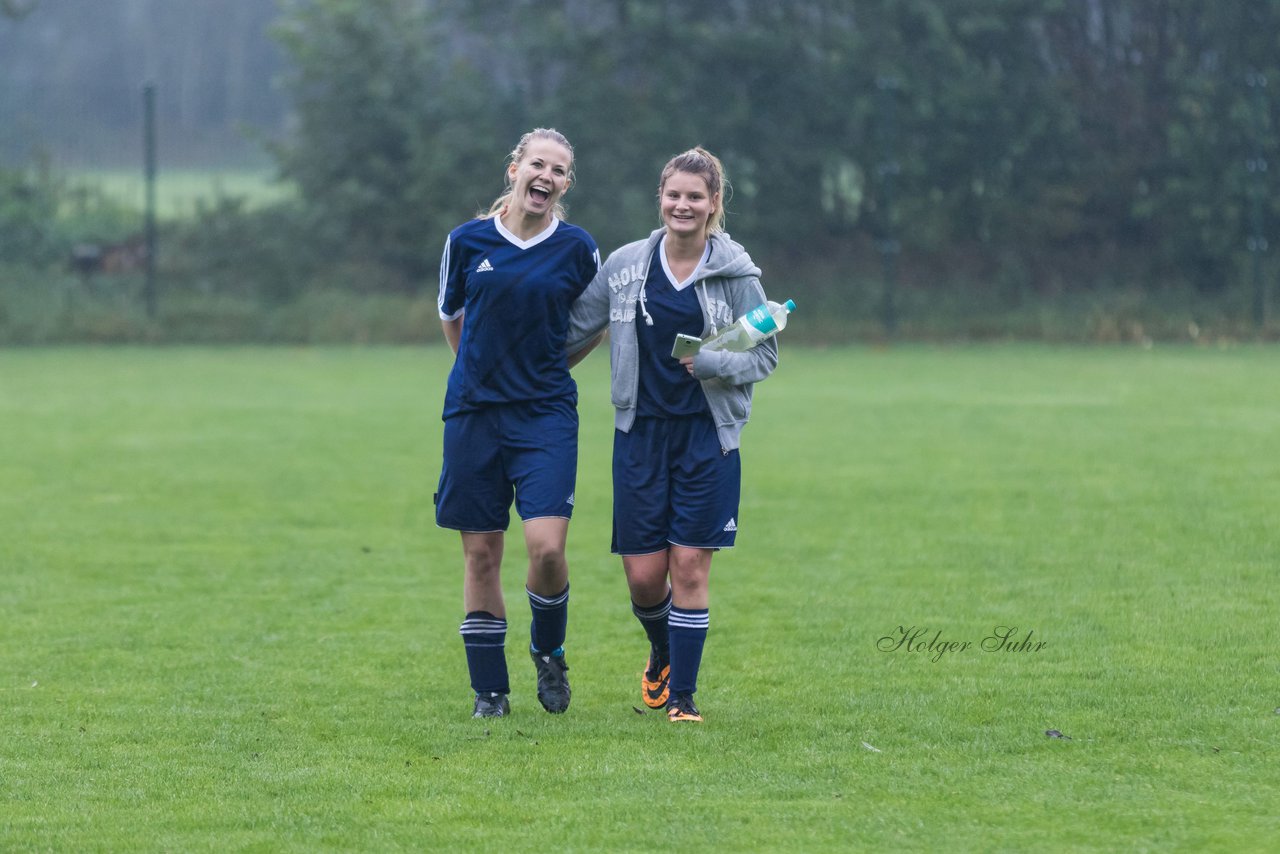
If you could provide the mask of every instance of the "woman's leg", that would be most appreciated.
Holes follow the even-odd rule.
[[[672,545],[669,561],[672,587],[672,607],[668,618],[671,654],[670,689],[672,703],[667,707],[671,720],[702,720],[691,700],[697,689],[697,678],[709,623],[709,573],[713,551],[709,549],[693,548]]]
[[[668,571],[669,549],[663,549],[656,552],[640,555],[623,555],[622,560],[631,597],[633,603],[645,608],[656,606],[666,599],[670,590],[668,583]]]
[[[485,611],[498,618],[506,618],[500,578],[500,569],[504,551],[504,533],[500,531],[481,533],[462,532],[461,536],[464,558],[464,606],[467,612]]]
[[[537,694],[540,702],[549,713],[561,713],[567,710],[571,695],[563,649],[567,626],[567,606],[569,595],[568,571],[565,552],[569,519],[561,517],[537,517],[524,522],[524,531],[529,560],[526,588],[532,611],[530,652],[537,671]]]
[[[670,571],[673,596],[673,606],[678,608],[704,610],[709,609],[709,573],[713,550],[673,545],[670,549]]]
[[[642,678],[642,700],[650,708],[660,709],[666,704],[669,694],[669,667],[670,655],[668,617],[672,602],[668,576],[668,548],[649,554],[623,556],[623,564],[629,589],[633,613],[640,622],[650,642],[650,652]]]
[[[557,517],[544,517],[529,520],[524,523],[524,533],[529,562],[527,574],[526,587],[533,614],[531,633],[531,648],[542,653],[550,653],[562,647],[566,637],[568,592],[569,588],[567,563],[565,553],[569,519]]]
[[[511,693],[505,657],[506,618],[500,580],[500,569],[504,547],[504,536],[501,531],[480,533],[461,533],[464,558],[464,604],[466,615],[460,630],[464,642],[472,688],[477,695],[477,714],[481,712],[480,704],[483,698]]]

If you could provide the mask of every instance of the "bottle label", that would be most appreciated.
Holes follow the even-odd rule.
[[[775,319],[769,311],[767,303],[752,310],[745,315],[746,320],[752,327],[763,335],[769,335],[777,330],[777,325]]]

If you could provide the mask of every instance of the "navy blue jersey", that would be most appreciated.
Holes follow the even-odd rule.
[[[584,229],[559,220],[531,239],[522,242],[495,218],[471,220],[451,231],[445,246],[440,269],[439,313],[442,319],[464,318],[457,357],[449,376],[443,417],[489,405],[575,396],[577,389],[570,375],[564,350],[570,307],[596,274],[600,261],[597,245]]]
[[[665,265],[660,241],[650,262],[644,288],[646,309],[654,324],[636,323],[639,365],[637,412],[638,416],[679,417],[710,412],[700,384],[670,352],[677,332],[700,337],[704,327],[704,317],[693,283],[677,290]]]

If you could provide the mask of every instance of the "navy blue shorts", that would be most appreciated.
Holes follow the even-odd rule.
[[[723,452],[712,419],[707,415],[671,419],[638,417],[629,432],[615,431],[613,466],[614,500],[612,552],[622,555],[648,554],[676,545],[698,548],[723,549],[735,545],[741,477],[739,450]]]
[[[441,527],[467,532],[506,531],[510,521],[509,512],[513,498],[521,520],[548,517],[572,517],[577,461],[578,416],[573,398],[551,400],[495,405],[445,418],[443,463],[436,500],[436,523]]]

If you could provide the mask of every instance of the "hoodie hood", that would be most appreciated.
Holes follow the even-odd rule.
[[[761,272],[741,245],[733,241],[727,233],[714,233],[709,237],[710,253],[698,276],[698,285],[702,291],[704,311],[710,302],[706,292],[706,281],[713,278],[732,279],[761,276]],[[665,234],[665,228],[658,228],[652,232],[645,242],[645,252],[646,264]],[[638,303],[640,312],[646,323],[653,324],[647,310],[645,284],[641,284]],[[718,329],[714,316],[708,315],[713,333]],[[642,278],[642,282],[647,279],[647,272]]]
[[[707,261],[699,273],[699,279],[716,277],[729,278],[737,278],[747,276],[759,277],[762,271],[754,264],[746,250],[726,233],[715,233],[710,236],[709,240],[711,251]],[[665,228],[658,228],[651,233],[646,242],[646,252],[649,257],[665,234]]]
[[[711,235],[711,253],[703,269],[703,278],[719,277],[728,279],[749,276],[760,277],[761,271],[741,245],[735,242],[725,232]]]

